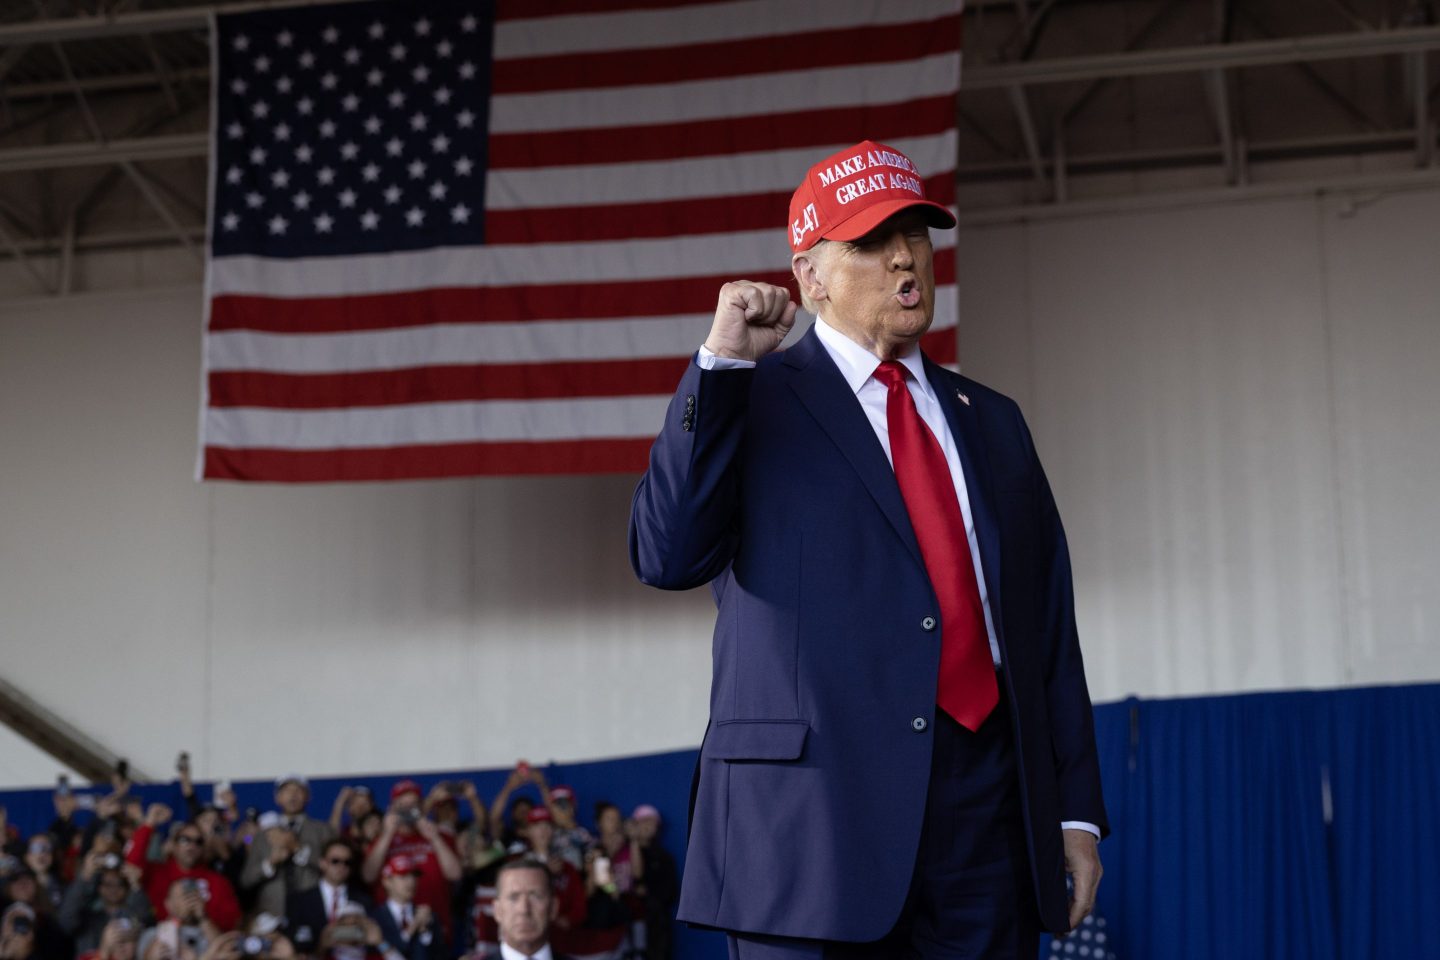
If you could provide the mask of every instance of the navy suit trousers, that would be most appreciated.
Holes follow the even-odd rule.
[[[978,732],[969,732],[939,710],[932,730],[935,738],[924,825],[910,889],[895,928],[880,942],[857,944],[739,934],[729,936],[730,960],[1034,960],[1038,953],[1039,921],[1028,864],[1008,704],[1001,679],[1002,700]]]

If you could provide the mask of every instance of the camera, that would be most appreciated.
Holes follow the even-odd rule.
[[[117,854],[109,853],[102,857],[100,863],[102,869],[109,870],[119,869],[121,863],[121,859]]]
[[[33,922],[31,918],[23,914],[16,914],[11,922],[11,929],[13,934],[17,936],[29,934],[33,932]]]
[[[252,935],[244,938],[242,942],[242,955],[248,957],[262,957],[269,953],[271,946],[271,942],[268,938]]]
[[[401,822],[412,827],[421,820],[421,810],[417,807],[409,807],[399,812],[398,816]]]

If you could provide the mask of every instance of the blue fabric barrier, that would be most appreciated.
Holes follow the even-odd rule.
[[[1096,911],[1106,919],[1106,949],[1120,960],[1210,960],[1217,957],[1265,957],[1269,960],[1334,960],[1425,955],[1434,936],[1422,927],[1440,894],[1440,683],[1423,685],[1118,702],[1094,710],[1106,797],[1114,833],[1101,847],[1106,870]],[[693,750],[547,767],[546,777],[576,787],[582,821],[588,823],[594,801],[608,799],[627,812],[640,802],[654,803],[663,813],[666,845],[682,860]],[[53,817],[50,789],[0,792],[12,821],[28,834],[45,828]],[[325,817],[341,785],[367,783],[383,803],[398,775],[312,779],[312,814]],[[682,960],[721,960],[725,955],[723,937],[677,927],[676,956]],[[485,799],[499,792],[508,770],[434,772],[416,777],[425,789],[442,780],[471,777]],[[273,807],[271,781],[235,782],[241,806]],[[181,806],[177,785],[137,785],[140,796]],[[1053,955],[1080,958],[1080,942],[1061,943]]]

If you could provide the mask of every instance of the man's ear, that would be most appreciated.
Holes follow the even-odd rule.
[[[818,303],[827,299],[824,283],[818,274],[817,258],[809,251],[803,251],[792,255],[792,272],[796,279],[802,293],[812,301]]]

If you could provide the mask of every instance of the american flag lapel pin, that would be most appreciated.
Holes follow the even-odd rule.
[[[969,398],[964,392],[957,390],[956,395],[959,400],[967,406],[969,406],[971,402]]]

